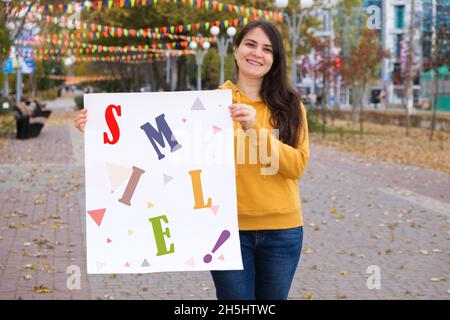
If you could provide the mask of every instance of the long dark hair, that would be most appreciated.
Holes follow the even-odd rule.
[[[250,31],[258,27],[263,30],[270,40],[273,49],[273,63],[271,68],[268,73],[264,76],[260,91],[260,95],[265,104],[268,105],[271,112],[271,125],[279,130],[279,137],[281,141],[293,147],[297,147],[299,143],[299,131],[303,124],[302,114],[300,110],[300,104],[301,102],[299,94],[295,91],[287,81],[286,72],[286,56],[281,34],[273,24],[264,20],[258,20],[249,23],[242,29],[235,39],[234,47],[238,47],[246,34]],[[240,73],[236,62],[236,68]]]

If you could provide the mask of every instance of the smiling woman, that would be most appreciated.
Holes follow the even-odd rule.
[[[228,80],[221,88],[232,90],[233,104],[229,106],[231,117],[235,121],[235,154],[250,154],[255,145],[261,150],[271,149],[270,161],[262,163],[261,156],[257,163],[236,161],[236,183],[241,250],[244,270],[211,271],[218,299],[267,300],[280,300],[287,299],[293,277],[300,258],[303,236],[303,221],[300,205],[298,180],[304,171],[309,157],[309,146],[306,113],[295,90],[288,84],[286,76],[286,59],[281,34],[274,25],[266,21],[255,21],[246,25],[235,39],[234,53],[237,72],[237,79],[235,84]],[[278,160],[276,172],[265,173],[261,169],[271,165]],[[240,144],[238,138],[242,129],[251,142]],[[267,129],[276,134],[262,135]]]

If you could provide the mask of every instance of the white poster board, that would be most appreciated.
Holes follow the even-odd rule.
[[[231,90],[142,93],[86,94],[83,102],[88,111],[88,120],[85,131],[87,267],[89,273],[143,273],[169,271],[189,271],[242,269],[237,219],[233,124],[227,107],[232,103]]]

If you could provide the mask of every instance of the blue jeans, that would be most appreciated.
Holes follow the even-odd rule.
[[[211,271],[216,290],[217,299],[222,300],[286,300],[288,296],[289,291],[300,257],[302,247],[303,235],[303,227],[291,228],[293,229],[275,230],[247,231],[240,231],[240,240],[243,263],[244,270]]]

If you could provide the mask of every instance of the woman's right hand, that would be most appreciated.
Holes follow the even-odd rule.
[[[74,120],[75,127],[82,132],[84,132],[84,129],[87,122],[87,109],[85,108],[83,108]]]

